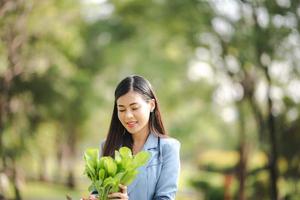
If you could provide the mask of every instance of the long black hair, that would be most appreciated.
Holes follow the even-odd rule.
[[[130,91],[135,91],[142,95],[146,101],[153,99],[155,100],[155,106],[154,111],[150,113],[149,122],[149,131],[154,134],[158,137],[166,137],[167,133],[165,130],[161,117],[160,110],[157,97],[156,96],[149,81],[141,76],[136,75],[132,75],[123,79],[117,86],[115,90],[115,98],[114,105],[111,122],[104,147],[103,152],[103,156],[113,156],[115,151],[119,149],[122,146],[126,146],[132,149],[133,141],[131,134],[126,131],[125,127],[121,123],[118,117],[117,102],[118,98],[124,95]]]

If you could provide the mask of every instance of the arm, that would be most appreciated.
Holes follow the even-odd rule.
[[[175,197],[178,185],[178,181],[180,170],[180,143],[176,140],[172,139],[162,146],[162,160],[163,160],[161,172],[156,186],[154,198],[153,200],[171,200],[175,199]]]

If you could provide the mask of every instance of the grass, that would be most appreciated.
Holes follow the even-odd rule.
[[[22,191],[21,194],[24,200],[62,200],[66,199],[66,195],[69,195],[74,200],[78,200],[82,197],[87,197],[88,193],[87,188],[89,183],[84,179],[77,179],[78,186],[76,190],[72,190],[60,184],[55,184],[51,183],[28,181],[20,186]],[[179,200],[197,199],[194,192],[188,189],[189,187],[186,178],[191,176],[191,171],[187,170],[182,170],[182,175],[180,179],[180,190],[178,191],[176,199]]]
[[[88,192],[80,189],[72,190],[62,185],[58,185],[49,183],[39,182],[27,182],[22,189],[22,197],[26,200],[42,200],[40,199],[47,200],[51,200],[66,199],[66,195],[68,195],[74,199],[74,200],[78,200],[82,197],[88,195]]]
[[[72,190],[66,187],[61,184],[57,184],[44,182],[32,181],[24,181],[26,182],[21,181],[20,186],[21,191],[21,195],[24,200],[65,200],[67,195],[71,196],[73,200],[78,200],[82,197],[87,197],[88,195],[87,187],[89,186],[89,180],[83,176],[76,177],[77,186],[75,190]],[[199,198],[195,192],[189,184],[189,179],[197,174],[197,170],[190,165],[182,163],[181,173],[179,186],[179,190],[176,197],[177,200],[184,200],[193,199],[197,200],[203,198]],[[12,187],[7,194],[10,198],[14,197]],[[82,174],[80,170],[78,170],[77,174]]]

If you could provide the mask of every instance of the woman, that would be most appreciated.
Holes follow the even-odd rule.
[[[138,152],[143,150],[151,153],[151,157],[146,165],[140,168],[138,176],[128,187],[120,185],[120,192],[110,194],[109,198],[113,199],[132,200],[164,200],[175,199],[175,195],[177,190],[178,180],[180,169],[180,161],[179,154],[180,144],[178,141],[167,136],[161,117],[158,101],[150,84],[144,77],[133,75],[122,80],[118,85],[115,91],[115,100],[111,122],[108,134],[104,145],[102,145],[102,152],[103,156],[114,156],[114,152],[123,146],[127,146],[132,150],[133,154],[137,154]],[[94,198],[91,194],[90,199]]]

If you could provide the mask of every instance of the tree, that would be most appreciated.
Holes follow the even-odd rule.
[[[78,128],[87,116],[88,110],[86,106],[74,106],[75,102],[84,104],[85,98],[90,99],[83,94],[89,94],[89,87],[93,80],[86,76],[92,75],[85,73],[83,67],[78,65],[78,61],[81,50],[80,20],[78,18],[77,6],[74,6],[73,1],[62,1],[46,2],[35,1],[27,2],[20,0],[18,1],[4,1],[0,3],[1,27],[0,35],[2,39],[0,45],[0,49],[3,53],[0,59],[4,64],[4,68],[0,74],[0,153],[2,162],[1,171],[7,172],[10,176],[15,189],[15,193],[16,199],[21,199],[20,190],[17,183],[17,173],[18,169],[17,164],[18,159],[25,154],[28,147],[27,142],[34,134],[39,124],[49,121],[58,121],[62,124],[66,124],[69,126],[64,126],[66,132],[71,132],[74,128]],[[78,108],[76,113],[72,112],[72,117],[64,117],[64,107],[69,108],[66,112]],[[70,23],[69,30],[62,31],[62,27]],[[71,139],[79,134],[69,133]],[[74,149],[72,141],[68,146],[72,149]],[[9,136],[13,134],[17,136],[14,138]],[[41,21],[41,13],[43,16],[43,21]],[[42,24],[47,22],[47,27]],[[81,88],[85,91],[77,91]],[[69,92],[75,92],[75,96]],[[71,12],[64,12],[69,9]]]

